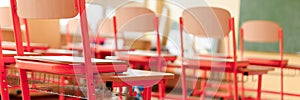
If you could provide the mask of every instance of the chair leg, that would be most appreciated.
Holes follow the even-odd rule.
[[[197,82],[198,80],[196,74],[196,70],[193,70],[193,78],[196,78],[194,79],[193,80],[193,90],[192,95],[197,95],[198,91],[198,89],[197,84],[198,86]]]
[[[143,100],[151,100],[152,87],[150,86],[146,87],[145,87],[144,91],[143,95],[144,93]]]
[[[234,81],[233,79],[234,87],[234,100],[238,100],[238,82],[237,77],[238,79],[237,72],[235,70],[234,75]]]
[[[1,73],[1,81],[0,79],[1,83],[1,99],[4,100],[9,100],[8,85],[6,78],[6,70],[3,64],[1,70],[2,70]]]
[[[63,86],[64,85],[65,77],[64,76],[60,76],[60,85]],[[59,95],[59,100],[64,100],[65,98],[63,95]],[[64,94],[62,92],[64,91],[62,90],[61,89],[61,94]]]
[[[280,80],[281,84],[281,88],[280,92],[281,96],[281,100],[284,100],[284,96],[283,91],[284,93],[284,87],[283,82],[284,84],[283,80],[284,82],[283,77],[283,68],[281,68],[281,73],[280,73],[281,75],[280,79],[281,78]]]
[[[166,88],[165,84],[165,80],[163,80],[158,84],[159,86],[159,98],[160,100],[164,100],[165,94],[165,86]]]
[[[207,79],[206,81],[207,77],[207,72],[205,69],[202,74],[203,78],[204,78],[201,82],[201,93],[203,93],[199,96],[201,96],[201,100],[205,100],[206,95],[205,92],[206,94],[205,88],[207,84]]]
[[[229,95],[232,96],[232,91],[231,93],[232,89],[232,84],[228,84],[228,87]],[[232,80],[231,73],[226,73],[227,77],[227,80],[230,81]]]
[[[244,92],[245,94],[244,81],[244,77],[242,73],[241,80],[241,85],[242,91],[240,92],[242,92],[241,96],[241,100],[244,100],[245,97]]]
[[[26,70],[20,69],[19,71],[20,73],[21,87],[23,100],[30,100],[30,96],[28,82]]]
[[[118,87],[119,89],[119,96],[122,96],[123,91],[123,87]]]
[[[182,85],[182,100],[187,100],[187,93],[186,80],[186,74],[185,69],[186,68],[182,67],[182,73],[181,77]]]
[[[132,86],[129,86],[129,95],[132,96],[133,96],[133,90]]]
[[[261,91],[262,79],[262,75],[260,75],[262,74],[258,75],[258,81],[257,94],[257,100],[261,100]]]

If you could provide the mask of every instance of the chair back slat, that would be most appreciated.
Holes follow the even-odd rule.
[[[78,13],[78,11],[76,9],[75,0],[17,0],[17,2],[18,14],[20,18],[35,19],[53,19],[66,18],[70,18],[75,17]]]
[[[155,13],[149,9],[141,7],[123,7],[125,8],[121,8],[116,11],[116,16],[118,31],[121,32],[125,32],[123,31],[130,32],[148,32],[153,31],[155,30],[154,25],[154,23]]]
[[[254,20],[252,21],[248,21],[242,24],[243,33],[244,35],[244,39],[245,41],[254,42],[277,42],[279,39],[279,34],[278,36],[279,30],[282,28],[276,23],[271,21],[259,20]]]
[[[182,18],[184,23],[183,24],[184,29],[187,33],[192,34],[196,36],[202,37],[221,38],[223,38],[229,34],[230,30],[229,22],[231,17],[230,12],[226,10],[221,8],[211,7],[193,7],[195,8],[190,8],[183,11]]]
[[[3,27],[12,27],[11,11],[10,7],[0,7],[0,26]]]

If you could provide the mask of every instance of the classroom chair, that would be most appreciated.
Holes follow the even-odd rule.
[[[173,55],[161,52],[161,45],[159,31],[158,17],[156,17],[155,13],[152,11],[146,8],[140,7],[124,7],[116,10],[116,14],[113,18],[114,26],[114,33],[115,46],[116,51],[115,54],[117,58],[121,60],[125,60],[129,62],[131,66],[129,67],[133,68],[142,67],[142,69],[147,70],[157,71],[161,72],[165,62],[169,61],[173,61],[176,59],[176,55]],[[153,51],[119,51],[118,44],[118,34],[123,34],[126,32],[138,32],[142,33],[151,32],[151,31],[155,31],[156,41],[157,42],[156,46],[157,50],[155,52]],[[165,91],[165,83],[163,80],[163,82],[159,84],[159,98],[162,99],[164,98],[164,94],[163,91]],[[131,33],[126,33],[129,34]]]
[[[288,62],[288,60],[284,59],[283,54],[284,56],[284,50],[283,35],[283,31],[279,24],[276,23],[271,21],[261,20],[251,20],[243,23],[240,30],[240,54],[243,59],[247,59],[248,60],[250,65],[269,66],[276,68],[280,68],[280,87],[281,100],[283,100],[283,94],[284,90],[283,85],[284,82],[283,77],[284,73],[283,72],[284,67],[287,66]],[[261,43],[273,43],[278,42],[279,46],[279,58],[269,59],[256,58],[244,57],[244,41],[248,42]]]
[[[121,86],[132,86],[141,85],[145,87],[145,95],[144,100],[151,100],[151,86],[167,79],[174,78],[173,74],[154,72],[135,70],[127,70],[127,63],[121,61],[113,60],[95,59],[91,59],[91,51],[89,38],[88,31],[88,25],[85,12],[85,0],[46,0],[42,1],[38,0],[25,1],[21,0],[11,0],[12,17],[13,19],[17,50],[18,56],[14,58],[17,59],[16,64],[16,68],[20,69],[20,74],[22,94],[23,100],[30,100],[29,94],[28,79],[27,81],[26,71],[42,72],[47,73],[65,75],[80,75],[86,79],[86,98],[90,100],[96,100],[97,95],[95,89],[94,77],[94,73],[116,72],[115,74],[103,75],[100,76],[103,81],[108,82],[114,85]],[[20,26],[19,17],[29,19],[51,19],[68,18],[72,18],[78,14],[80,14],[80,21],[82,34],[83,48],[84,57],[57,56],[24,56],[24,50],[23,50]],[[54,8],[53,5],[57,5]]]
[[[234,27],[234,18],[231,18],[231,14],[226,10],[221,8],[213,7],[195,7],[189,8],[184,10],[180,19],[180,23],[181,57],[181,65],[182,70],[181,74],[182,86],[182,99],[186,100],[187,98],[186,78],[186,74],[185,70],[188,68],[196,70],[206,70],[212,72],[218,72],[233,73],[233,90],[229,88],[229,92],[233,91],[233,97],[229,94],[230,95],[224,95],[224,97],[231,97],[235,100],[238,100],[239,96],[238,87],[238,74],[250,74],[257,75],[262,78],[262,74],[265,74],[269,71],[264,69],[263,70],[250,68],[247,68],[248,64],[248,61],[239,59],[237,59],[236,50],[236,43]],[[195,57],[188,57],[184,55],[184,50],[185,50],[183,45],[184,41],[182,37],[183,37],[183,31],[189,34],[199,37],[206,37],[218,39],[223,39],[230,36],[229,33],[231,32],[232,40],[229,42],[233,44],[232,47],[233,52],[231,52],[231,57],[221,57],[213,55],[209,57],[199,57],[198,55]],[[205,89],[202,89],[201,98],[205,100],[205,95],[209,95],[214,96],[214,95],[210,93],[205,91]],[[258,91],[257,95],[257,99],[260,100],[260,94]],[[206,85],[210,83],[204,82],[204,86],[208,86]],[[218,91],[215,95],[219,95],[223,96],[223,94],[218,94]],[[262,80],[259,80],[258,83],[260,84]],[[261,89],[260,85],[256,88]]]
[[[4,50],[3,49],[1,43],[2,45],[2,27],[6,28],[12,26],[11,17],[11,12],[10,7],[0,7],[0,35],[0,49],[0,63],[1,69],[0,67],[1,73],[1,99],[4,100],[9,100],[9,94],[8,92],[10,87],[18,87],[14,85],[19,84],[17,83],[11,83],[9,79],[17,77],[16,74],[17,73],[12,73],[9,71],[11,71],[14,69],[10,67],[12,64],[15,64],[15,61],[14,56],[18,55],[16,51]],[[41,54],[35,53],[33,53],[25,52],[24,55],[31,56],[36,56]],[[8,86],[9,85],[11,86]]]

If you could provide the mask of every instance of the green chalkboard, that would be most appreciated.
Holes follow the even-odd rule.
[[[276,22],[280,24],[284,31],[284,51],[288,53],[293,53],[300,52],[300,0],[241,0],[240,19],[240,25],[244,22],[250,20],[268,20]],[[245,45],[245,50],[265,51],[272,52],[278,52],[279,48],[278,43],[263,43],[265,44],[257,43],[250,43],[246,42]]]

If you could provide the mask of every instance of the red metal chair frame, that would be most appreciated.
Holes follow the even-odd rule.
[[[95,92],[95,88],[93,82],[93,74],[91,66],[92,66],[91,57],[90,52],[91,54],[91,51],[89,43],[90,42],[86,40],[89,40],[88,32],[87,22],[85,10],[85,0],[76,0],[76,4],[80,15],[80,17],[82,32],[83,45],[84,49],[83,50],[85,57],[84,56],[85,64],[84,66],[87,80],[87,85],[89,92],[88,90],[87,96],[90,100],[94,100],[96,99],[95,95],[93,95]],[[18,56],[23,56],[24,54],[24,52],[22,44],[22,35],[20,27],[20,23],[19,18],[17,14],[17,4],[16,0],[11,0],[12,18],[13,18],[14,26],[15,37],[17,49]],[[30,100],[29,90],[26,72],[26,70],[22,69],[20,69],[20,74],[21,84],[22,94],[23,100]]]
[[[284,75],[283,70],[286,65],[287,65],[288,61],[283,59],[284,51],[283,33],[283,29],[280,28],[278,31],[279,47],[279,51],[280,57],[279,55],[279,60],[268,59],[264,59],[248,58],[244,57],[244,30],[241,26],[240,33],[240,52],[241,58],[245,58],[249,60],[249,64],[251,65],[268,66],[274,67],[276,68],[280,68],[280,91],[279,93],[277,92],[265,90],[255,90],[258,92],[262,92],[271,93],[280,94],[281,96],[281,100],[284,100],[284,82],[283,77]],[[253,91],[253,89],[244,89],[246,90]]]
[[[161,64],[163,63],[162,61],[163,59],[167,61],[167,60],[172,61],[176,60],[176,56],[175,58],[173,57],[169,59],[167,59],[162,56],[161,49],[159,30],[159,18],[157,17],[153,18],[154,26],[156,34],[157,49],[156,51],[158,55],[154,58],[157,59],[158,63],[157,67],[158,67],[157,71],[161,72],[162,70],[163,65]],[[128,57],[122,57],[117,55],[119,59],[124,60],[126,60],[130,62],[130,64],[131,68],[135,68],[135,65],[138,64],[143,66],[145,70],[150,70],[149,65],[150,59],[151,57],[140,56],[128,55]],[[113,18],[114,36],[115,48],[117,52],[119,51],[123,51],[118,48],[118,40],[117,42],[118,36],[118,25],[117,16],[114,16]],[[164,99],[165,97],[165,80],[163,80],[159,85],[159,99]]]
[[[233,78],[234,77],[233,81],[234,87],[233,85],[234,97],[233,95],[234,100],[238,100],[238,83],[237,79],[238,69],[237,61],[236,50],[236,42],[235,35],[234,22],[234,18],[231,18],[229,22],[229,29],[232,33],[233,51],[233,55],[232,60],[233,58],[233,62],[230,66],[229,72],[232,72],[234,74]],[[182,83],[182,87],[183,95],[182,99],[185,100],[187,99],[186,84],[185,68],[188,68],[189,65],[186,65],[182,63],[185,62],[184,57],[183,37],[183,27],[184,23],[182,18],[181,17],[179,21],[180,23],[180,31],[181,49],[181,53],[182,61],[181,66],[182,70],[181,74],[182,72],[181,78],[183,82]],[[210,70],[210,68],[208,68],[212,65],[208,64],[210,65],[206,67],[209,67],[205,70]],[[259,82],[261,82],[261,75],[259,75]],[[258,93],[257,98],[260,99],[260,93]],[[215,62],[213,61],[209,62],[211,63]],[[262,87],[258,87],[259,89]],[[227,57],[224,58],[227,59]],[[200,62],[201,64],[201,59]],[[225,70],[227,69],[226,67]],[[201,69],[204,70],[206,69]],[[203,61],[202,62],[203,64]]]

